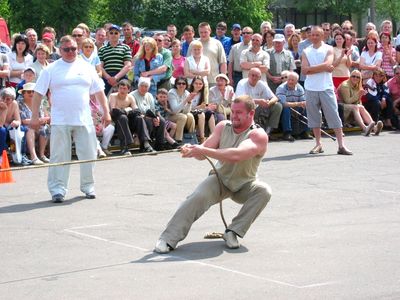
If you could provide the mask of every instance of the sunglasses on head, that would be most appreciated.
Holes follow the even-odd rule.
[[[67,52],[67,53],[71,51],[74,52],[77,50],[77,47],[62,47],[64,48],[60,48],[65,52]]]

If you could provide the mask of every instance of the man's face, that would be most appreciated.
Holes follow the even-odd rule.
[[[319,30],[316,28],[311,30],[310,39],[313,44],[317,44],[321,42],[323,37],[323,33]]]
[[[127,25],[128,26],[124,26],[123,28],[123,32],[125,37],[132,38],[133,32],[132,27]]]
[[[177,30],[175,26],[168,26],[167,28],[167,32],[169,36],[174,37],[176,36],[177,32]]]
[[[288,38],[294,33],[294,31],[293,27],[287,27],[287,29],[286,27],[284,31],[285,33],[285,37]]]
[[[273,41],[274,48],[276,52],[280,52],[282,51],[284,46],[284,42],[275,41],[274,43]]]
[[[163,35],[159,35],[154,38],[157,44],[158,49],[159,49],[163,48],[164,44],[164,37]]]
[[[81,44],[84,38],[83,34],[83,30],[79,28],[75,28],[72,32],[72,36],[75,40],[78,43],[76,44]]]
[[[200,27],[199,30],[199,35],[201,40],[208,40],[210,37],[211,32],[209,28],[206,26],[202,27]]]
[[[104,43],[107,37],[106,35],[106,31],[101,29],[97,31],[96,34],[95,38],[97,43],[102,44]]]
[[[74,41],[70,41],[62,44],[60,48],[60,53],[64,61],[71,62],[72,62],[76,59],[77,55],[77,43]]]
[[[244,28],[244,30],[242,32],[243,41],[246,43],[249,43],[251,40],[253,33],[253,31],[248,28]]]
[[[150,87],[146,84],[142,84],[138,86],[138,90],[139,92],[142,96],[146,94],[148,92],[149,88]]]
[[[262,41],[262,40],[261,36],[260,36],[256,34],[252,36],[251,40],[252,44],[252,48],[256,50],[256,51],[260,49]]]
[[[261,79],[261,72],[258,72],[254,70],[251,70],[248,75],[248,81],[251,86],[256,86],[257,82]]]
[[[322,28],[324,32],[324,37],[326,40],[329,36],[330,38],[331,30],[329,25],[323,25]]]
[[[118,30],[112,29],[108,32],[109,41],[111,42],[115,42],[114,43],[119,41],[120,33]]]
[[[367,25],[365,29],[366,31],[366,35],[368,35],[368,34],[371,30],[375,30],[373,26],[369,25]]]
[[[382,32],[383,32],[391,34],[392,32],[392,25],[389,23],[385,23],[382,27]]]
[[[233,128],[238,129],[246,128],[252,123],[254,114],[254,111],[248,111],[246,107],[245,103],[239,102],[241,103],[237,103],[233,102],[231,106],[231,120]]]
[[[37,40],[37,34],[34,30],[30,30],[27,34],[27,37],[30,44],[36,44]]]
[[[30,82],[34,81],[35,77],[35,75],[32,71],[28,70],[26,72],[25,70],[23,77],[26,82]],[[36,53],[43,52],[45,53],[45,55],[47,54],[43,51],[39,51]]]
[[[194,32],[192,31],[186,31],[183,33],[185,41],[192,41],[194,37]]]
[[[46,38],[42,39],[43,44],[44,44],[51,50],[53,47],[53,40],[49,38]]]
[[[125,85],[121,85],[121,83],[118,87],[118,93],[121,95],[127,95],[129,91],[129,87]]]
[[[160,104],[165,105],[167,104],[168,100],[168,95],[166,94],[160,93],[157,95],[157,99]]]
[[[216,34],[218,37],[222,37],[224,34],[225,36],[226,30],[224,27],[217,27],[216,30]]]
[[[294,89],[296,86],[298,81],[297,80],[295,76],[289,75],[287,79],[287,87],[290,89]]]
[[[241,29],[237,28],[236,28],[232,30],[231,33],[233,37],[237,40],[240,38],[242,32]]]

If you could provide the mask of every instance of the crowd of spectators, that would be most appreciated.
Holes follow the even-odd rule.
[[[216,24],[214,35],[210,24],[203,22],[197,26],[199,39],[192,25],[186,25],[181,31],[172,24],[168,25],[165,34],[158,33],[151,37],[141,37],[140,31],[127,22],[120,26],[108,23],[103,27],[96,29],[92,39],[88,26],[82,23],[71,31],[71,36],[76,42],[78,47],[69,51],[77,51],[82,62],[92,65],[103,82],[109,102],[113,123],[103,128],[101,122],[102,111],[95,98],[89,99],[98,141],[98,157],[111,156],[110,145],[119,145],[122,155],[129,155],[132,144],[137,144],[141,152],[150,152],[176,148],[186,142],[186,138],[195,138],[201,143],[212,133],[217,123],[230,117],[230,104],[235,97],[245,94],[250,95],[257,105],[255,120],[272,139],[276,138],[273,132],[282,131],[283,140],[293,142],[297,139],[313,139],[306,122],[307,116],[304,84],[305,76],[301,71],[301,59],[303,51],[308,47],[312,47],[311,36],[312,25],[298,29],[292,24],[287,24],[282,34],[277,33],[266,20],[257,28],[235,24],[228,26],[224,21]],[[400,100],[400,33],[396,38],[392,23],[386,19],[379,27],[372,23],[366,23],[364,32],[356,33],[350,20],[339,25],[327,23],[318,24],[322,29],[324,43],[332,46],[334,57],[332,68],[332,75],[342,126],[358,126],[364,135],[378,134],[383,130],[399,130]],[[31,113],[31,100],[36,81],[43,69],[56,60],[60,59],[56,31],[51,27],[45,27],[40,35],[32,28],[27,28],[24,34],[14,34],[11,47],[0,42],[0,151],[9,150],[15,164],[47,164],[48,142],[51,137],[51,92],[43,97],[41,109],[41,129],[36,132],[29,128]],[[230,36],[226,33],[230,27]]]

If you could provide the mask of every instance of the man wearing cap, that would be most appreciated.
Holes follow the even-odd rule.
[[[107,96],[112,87],[116,86],[118,81],[125,78],[132,65],[131,61],[132,61],[131,49],[126,45],[119,42],[120,34],[120,27],[116,25],[111,25],[108,29],[108,35],[109,41],[107,45],[102,47],[98,52],[99,58],[101,62],[102,74],[103,79],[105,84],[105,92]]]
[[[269,86],[274,93],[276,92],[276,88],[282,83],[281,73],[284,71],[292,71],[296,69],[296,65],[295,65],[293,56],[289,50],[284,49],[285,37],[281,34],[275,34],[273,41],[273,48],[267,51],[270,57],[270,67],[267,73],[267,81]]]
[[[209,24],[205,22],[203,22],[198,25],[198,30],[201,42],[203,46],[203,54],[209,58],[210,62],[210,73],[207,77],[209,87],[216,86],[215,77],[220,73],[227,74],[227,62],[225,52],[223,47],[220,41],[211,37],[211,28]],[[189,46],[188,53],[191,53],[191,46]]]
[[[261,72],[259,68],[251,68],[248,74],[248,77],[241,80],[238,84],[236,91],[236,96],[249,95],[254,101],[257,107],[256,108],[254,119],[256,123],[260,125],[266,132],[269,136],[271,134],[272,130],[278,128],[282,107],[281,103],[278,102],[278,99],[268,86],[268,85],[265,81],[261,80]]]
[[[249,48],[253,32],[253,29],[250,27],[244,27],[242,33],[243,37],[241,42],[232,46],[231,50],[229,54],[228,75],[231,84],[235,89],[238,83],[243,77],[242,73],[242,69],[240,65],[240,61],[241,53],[245,50]]]
[[[225,53],[226,57],[228,57],[231,46],[231,38],[230,38],[225,35],[227,30],[227,24],[224,22],[219,22],[216,27],[216,35],[214,38],[219,41],[220,41],[223,46]]]
[[[251,41],[251,45],[248,49],[244,50],[241,54],[240,61],[240,65],[243,71],[243,78],[247,78],[249,73],[250,69],[254,68],[258,68],[261,73],[261,79],[266,82],[266,74],[270,66],[270,57],[268,53],[261,48],[262,38],[260,34],[257,33],[252,35]]]
[[[77,59],[78,50],[76,41],[70,36],[65,36],[60,39],[60,51],[62,58],[51,64],[43,70],[36,83],[32,109],[31,128],[36,129],[40,128],[39,111],[43,96],[50,90],[52,95],[51,118],[51,134],[50,157],[51,163],[59,163],[71,160],[71,153],[72,139],[75,144],[76,154],[80,160],[93,160],[97,158],[97,144],[96,133],[91,114],[89,101],[90,95],[94,95],[104,111],[102,119],[106,128],[111,121],[107,100],[104,94],[103,86],[97,74],[92,66]],[[69,172],[69,166],[58,166],[49,168],[48,179],[48,188],[54,203],[62,203],[68,188]],[[95,199],[94,179],[93,175],[94,163],[86,163],[81,165],[80,189],[87,199]]]
[[[50,64],[51,63],[62,57],[59,55],[59,50],[54,44],[54,34],[50,33],[51,32],[47,32],[42,35],[42,43],[47,46],[50,52],[47,60]]]
[[[232,25],[231,35],[232,35],[231,39],[231,43],[230,47],[232,48],[232,46],[241,42],[242,40],[242,32],[241,25],[236,23]],[[227,56],[229,56],[228,54]]]

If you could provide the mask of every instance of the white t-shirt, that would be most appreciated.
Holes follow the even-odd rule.
[[[361,53],[361,57],[364,58],[365,62],[365,65],[375,65],[375,64],[378,60],[382,60],[382,52],[378,51],[376,52],[371,56],[370,56],[368,51],[364,51]]]
[[[83,60],[77,59],[73,62],[69,63],[60,58],[42,71],[36,83],[35,91],[43,95],[50,89],[52,97],[51,120],[51,125],[65,125],[76,126],[93,125],[89,103],[90,95],[103,90],[99,77],[92,66]]]
[[[203,71],[206,69],[206,65],[208,65],[209,70],[210,68],[210,62],[209,58],[203,55],[202,54],[199,63],[197,64],[193,56],[191,56],[187,57],[187,61],[189,68],[189,70],[202,71]],[[207,76],[204,76],[202,77],[205,85],[209,85],[208,84]],[[189,86],[192,83],[193,79],[191,78],[187,78]]]
[[[251,98],[256,99],[264,99],[268,100],[274,97],[275,96],[265,81],[259,80],[255,86],[251,86],[248,82],[248,78],[243,78],[245,79],[240,80],[237,86],[236,93],[236,97],[244,95],[249,95]]]
[[[8,55],[9,65],[10,71],[19,70],[24,70],[29,67],[33,64],[33,56],[28,53],[24,58],[24,61],[21,63],[17,61],[16,53],[15,52],[11,52],[6,55]],[[10,77],[9,81],[13,83],[19,83],[23,80],[22,79],[21,77]]]

